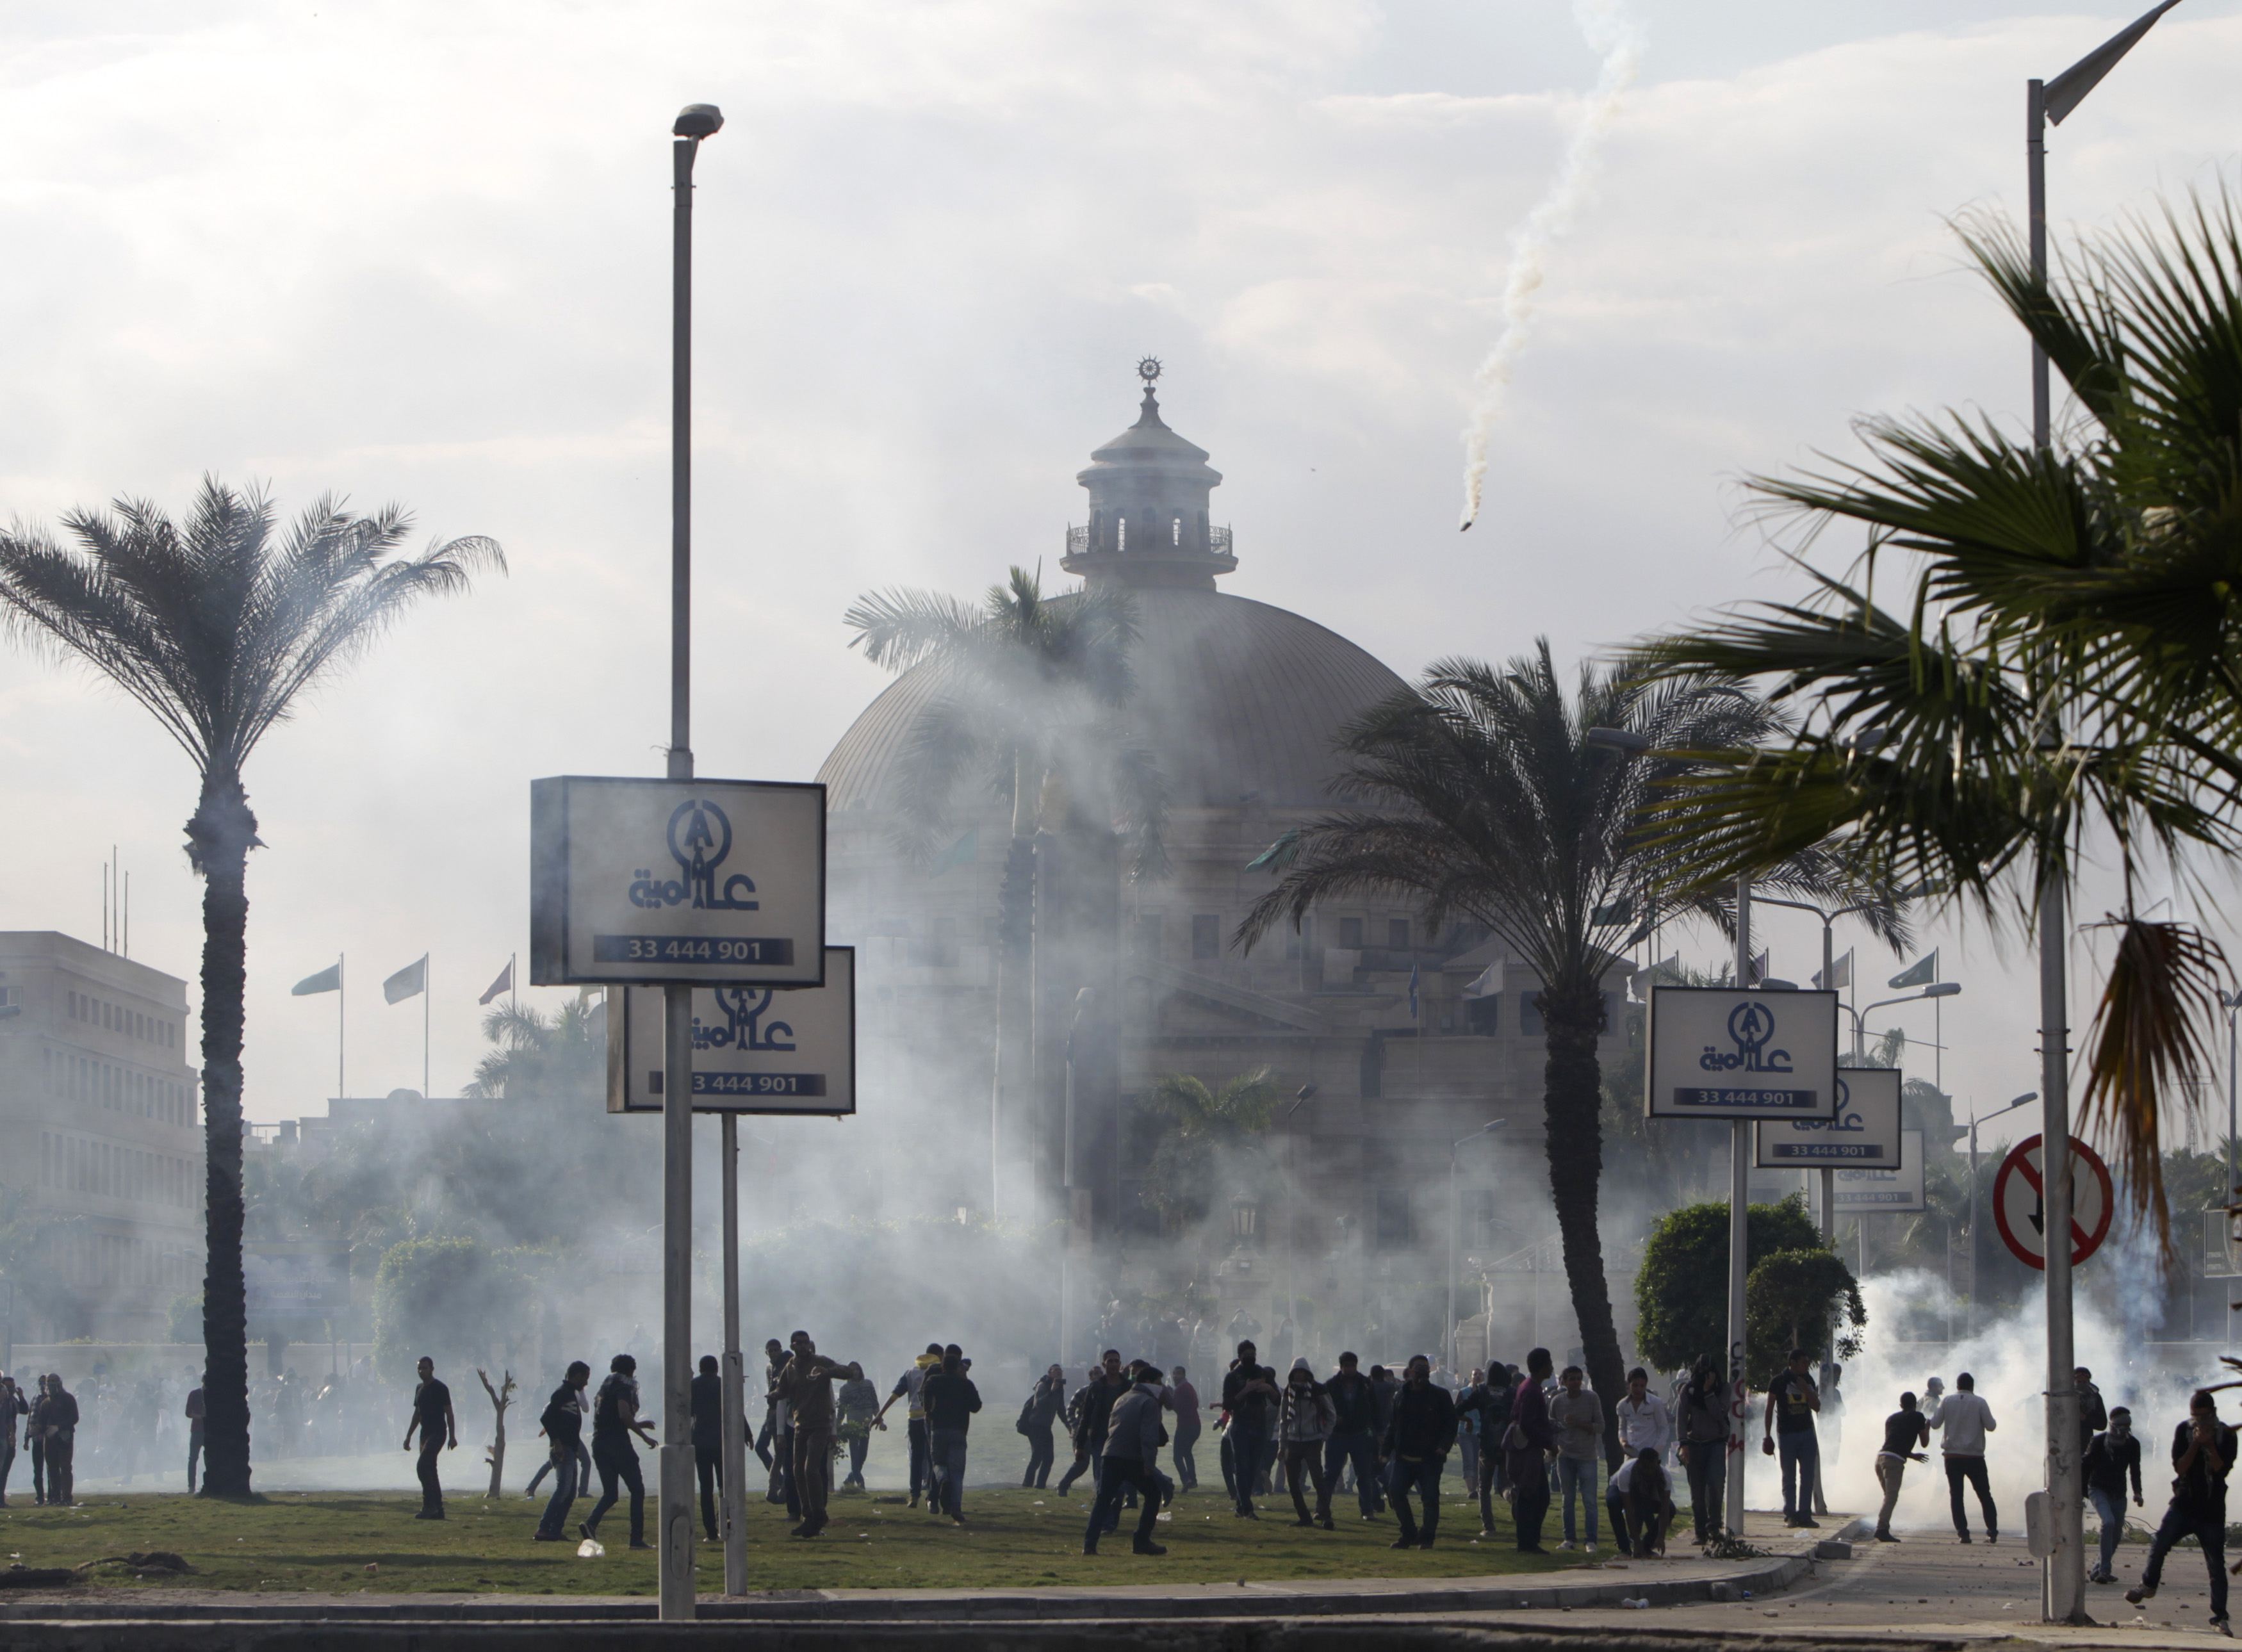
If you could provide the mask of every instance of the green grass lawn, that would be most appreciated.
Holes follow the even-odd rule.
[[[969,1492],[965,1529],[910,1508],[903,1494],[886,1492],[836,1497],[828,1532],[811,1542],[789,1539],[785,1511],[762,1500],[759,1481],[750,1499],[750,1575],[757,1588],[990,1588],[1381,1576],[1443,1577],[1551,1570],[1581,1557],[1519,1556],[1505,1521],[1496,1539],[1477,1542],[1478,1509],[1453,1494],[1444,1506],[1441,1542],[1433,1550],[1393,1551],[1392,1521],[1362,1521],[1349,1500],[1335,1508],[1336,1532],[1298,1528],[1286,1500],[1265,1500],[1260,1521],[1233,1519],[1218,1487],[1182,1498],[1157,1530],[1170,1553],[1159,1561],[1129,1552],[1133,1514],[1093,1559],[1079,1552],[1088,1508],[1084,1496],[977,1487]],[[17,1498],[0,1514],[0,1566],[67,1567],[134,1550],[178,1552],[197,1571],[176,1581],[135,1582],[128,1570],[106,1568],[97,1580],[128,1587],[387,1593],[437,1591],[652,1595],[657,1588],[653,1554],[629,1552],[624,1508],[603,1522],[604,1558],[579,1560],[573,1546],[530,1541],[542,1501],[453,1496],[445,1523],[415,1521],[416,1494],[286,1492],[244,1506],[173,1495],[97,1494],[76,1510],[37,1508]],[[701,1546],[701,1588],[722,1590],[722,1548]]]

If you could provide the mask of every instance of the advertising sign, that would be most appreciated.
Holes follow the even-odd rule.
[[[673,781],[561,776],[532,782],[531,981],[535,984],[670,984],[814,986],[822,979],[825,907],[825,790],[819,784],[720,780]]]
[[[250,1242],[244,1246],[243,1262],[248,1318],[253,1325],[265,1319],[320,1317],[350,1308],[349,1245],[342,1240]]]
[[[695,1111],[843,1116],[856,1112],[855,948],[826,948],[824,986],[789,990],[734,984],[694,990],[693,1108]],[[619,1033],[609,1041],[609,1111],[660,1112],[664,1097],[664,1010],[662,991],[650,988],[626,988]]]
[[[1834,1118],[1836,1110],[1837,995],[1833,991],[1775,991],[1657,984],[1650,990],[1647,1113],[1651,1118]]]
[[[1840,1215],[1919,1212],[1926,1210],[1923,1132],[1905,1131],[1903,1135],[1899,1165],[1892,1168],[1836,1167],[1833,1176],[1833,1212]]]
[[[1789,1169],[1864,1165],[1893,1169],[1900,1165],[1902,1073],[1896,1069],[1840,1069],[1836,1074],[1837,1111],[1835,1119],[1789,1118],[1763,1120],[1755,1126],[1755,1168]]]
[[[2045,1268],[2046,1243],[2043,1193],[2042,1134],[2036,1134],[2017,1144],[2004,1158],[1996,1176],[1992,1200],[1997,1227],[2005,1245],[2018,1259],[2037,1271]],[[2091,1147],[2074,1136],[2070,1139],[2072,1156],[2072,1260],[2075,1266],[2094,1253],[2107,1235],[2114,1210],[2113,1185],[2106,1164]]]

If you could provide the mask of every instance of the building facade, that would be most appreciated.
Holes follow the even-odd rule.
[[[1230,528],[1212,521],[1209,454],[1167,426],[1148,379],[1136,424],[1098,449],[1077,480],[1088,494],[1088,522],[1067,530],[1060,567],[1088,585],[1126,592],[1136,621],[1135,688],[1122,716],[1157,764],[1170,796],[1164,872],[1131,877],[1114,831],[1043,799],[1033,838],[1033,912],[1025,937],[1003,932],[1005,869],[1015,843],[1009,802],[992,794],[953,847],[928,865],[897,849],[898,770],[920,714],[943,690],[924,667],[903,674],[873,702],[827,759],[832,931],[859,945],[861,1056],[869,1118],[889,1100],[917,1143],[912,1180],[930,1206],[989,1211],[1027,1224],[1068,1223],[1103,1292],[1154,1287],[1145,1270],[1191,1271],[1199,1292],[1270,1326],[1316,1313],[1415,1338],[1438,1330],[1452,1239],[1463,1279],[1459,1317],[1477,1315],[1480,1268],[1533,1269],[1553,1228],[1542,1152],[1541,1047],[1532,973],[1478,930],[1429,933],[1409,905],[1375,896],[1326,905],[1244,950],[1237,926],[1278,874],[1255,860],[1285,834],[1334,806],[1335,740],[1350,720],[1406,686],[1395,672],[1313,620],[1218,588],[1240,561]],[[1195,1260],[1178,1253],[1142,1193],[1160,1119],[1150,1099],[1165,1074],[1190,1074],[1212,1085],[1265,1067],[1285,1097],[1265,1144],[1282,1173],[1273,1192],[1209,1223]],[[1000,949],[1023,952],[1030,984],[1024,1083],[1003,1085],[995,1045]],[[1615,965],[1608,997],[1616,1031],[1628,978]],[[1553,1321],[1547,1340],[1561,1350],[1577,1338]]]
[[[124,1339],[161,1336],[171,1300],[199,1288],[203,1272],[204,1158],[196,1073],[191,1064],[185,981],[58,932],[0,932],[0,982],[8,1013],[0,1027],[0,1197],[31,1251],[18,1258],[15,1337]]]

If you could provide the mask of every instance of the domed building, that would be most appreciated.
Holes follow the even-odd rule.
[[[1170,796],[1164,874],[1132,879],[1111,830],[1046,819],[1032,840],[1032,918],[1014,946],[1021,1034],[997,1059],[997,996],[1010,803],[991,791],[971,828],[928,868],[896,848],[897,764],[937,686],[926,667],[904,672],[875,699],[827,758],[831,930],[859,944],[860,1061],[868,1112],[883,1098],[909,1098],[914,1180],[923,1208],[987,1212],[1029,1224],[1066,1219],[1100,1293],[1145,1284],[1161,1223],[1140,1193],[1158,1121],[1144,1102],[1164,1074],[1189,1073],[1212,1085],[1266,1066],[1286,1098],[1271,1138],[1285,1191],[1216,1215],[1224,1317],[1238,1306],[1274,1327],[1304,1299],[1380,1313],[1393,1332],[1438,1340],[1454,1144],[1500,1118],[1507,1132],[1458,1157],[1459,1255],[1491,1263],[1507,1248],[1527,1267],[1550,1229],[1540,1145],[1541,1043],[1531,978],[1480,932],[1427,935],[1409,907],[1380,899],[1334,903],[1241,953],[1231,935],[1276,874],[1250,864],[1284,834],[1332,806],[1336,735],[1352,718],[1406,685],[1373,655],[1314,621],[1217,587],[1239,563],[1231,529],[1212,520],[1210,455],[1164,422],[1147,361],[1139,416],[1077,474],[1088,496],[1088,522],[1068,529],[1060,567],[1088,586],[1125,591],[1136,619],[1135,688],[1122,715],[1156,762]]]

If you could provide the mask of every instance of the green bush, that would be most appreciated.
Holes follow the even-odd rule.
[[[1636,1285],[1637,1324],[1635,1343],[1639,1356],[1655,1367],[1668,1371],[1687,1367],[1704,1355],[1726,1363],[1728,1205],[1708,1201],[1675,1209],[1657,1222],[1648,1242]],[[1752,1205],[1747,1209],[1748,1268],[1778,1252],[1822,1250],[1820,1237],[1799,1196],[1794,1195],[1778,1203]],[[1747,1291],[1748,1329],[1751,1297],[1748,1274]]]

